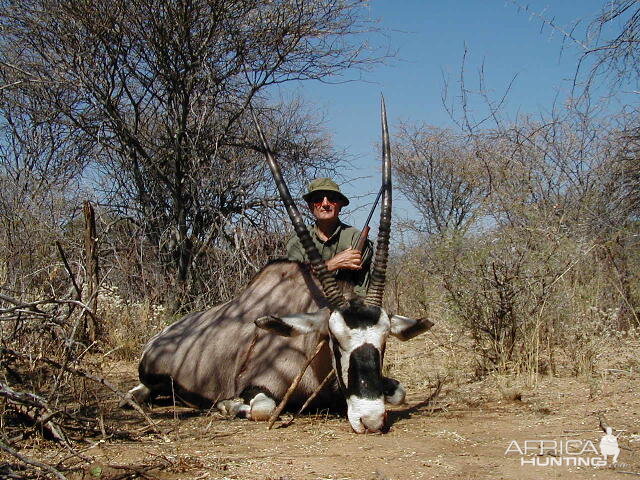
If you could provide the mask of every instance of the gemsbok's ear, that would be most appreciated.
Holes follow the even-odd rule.
[[[328,318],[330,313],[329,309],[324,308],[316,312],[306,313],[292,314],[280,317],[271,316],[267,316],[256,319],[254,322],[257,327],[282,336],[288,337],[305,334],[318,331],[326,330]]]
[[[393,315],[390,317],[391,329],[390,333],[402,341],[408,340],[430,329],[435,324],[426,318],[418,319],[413,319],[406,317],[397,315]]]

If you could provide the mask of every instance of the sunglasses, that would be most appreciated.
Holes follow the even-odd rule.
[[[310,197],[310,203],[318,204],[322,203],[325,197],[331,203],[337,203],[343,200],[339,194],[331,192],[324,192],[322,193],[315,194]]]

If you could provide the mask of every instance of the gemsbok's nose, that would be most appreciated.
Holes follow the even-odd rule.
[[[388,431],[387,424],[387,414],[385,411],[382,415],[378,414],[370,415],[366,415],[361,417],[360,421],[364,429],[365,433],[385,433]]]
[[[366,406],[377,408],[353,408],[348,410],[347,413],[351,427],[355,433],[386,433],[390,430],[387,426],[387,413],[384,408],[384,404],[381,400],[377,405],[371,403]],[[356,405],[361,407],[363,405]]]
[[[388,431],[387,424],[387,415],[384,407],[384,403],[382,399],[378,400],[369,400],[361,399],[355,402],[352,396],[352,402],[348,409],[347,415],[352,428],[355,433],[385,433]]]

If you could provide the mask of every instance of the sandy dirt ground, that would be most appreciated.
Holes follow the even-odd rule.
[[[627,345],[624,354],[611,352],[609,366],[589,376],[542,376],[535,382],[527,382],[516,377],[489,376],[478,382],[470,379],[445,382],[439,394],[434,395],[438,365],[432,354],[426,352],[428,341],[410,344],[395,344],[390,359],[391,367],[407,385],[409,393],[406,405],[393,408],[390,413],[391,429],[386,435],[357,435],[352,433],[345,418],[320,412],[299,417],[285,428],[280,421],[272,431],[263,423],[224,418],[218,413],[194,410],[183,406],[155,406],[147,412],[164,432],[164,436],[153,433],[137,412],[109,408],[106,423],[117,427],[121,433],[102,439],[88,439],[85,453],[96,460],[68,474],[69,478],[104,479],[146,478],[161,479],[444,479],[581,479],[640,478],[640,374],[628,365],[637,352]],[[603,415],[615,431],[620,449],[617,466],[601,466],[599,418]],[[136,383],[136,364],[129,362],[112,365],[111,375],[122,387]],[[27,448],[23,453],[56,464],[65,454],[41,444],[32,453]]]

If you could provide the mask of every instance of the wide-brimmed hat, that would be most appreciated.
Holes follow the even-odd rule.
[[[341,192],[339,187],[332,179],[328,178],[317,178],[310,182],[307,193],[303,195],[303,199],[308,202],[315,193],[320,191],[333,192],[339,195],[344,205],[349,205],[349,199]]]

